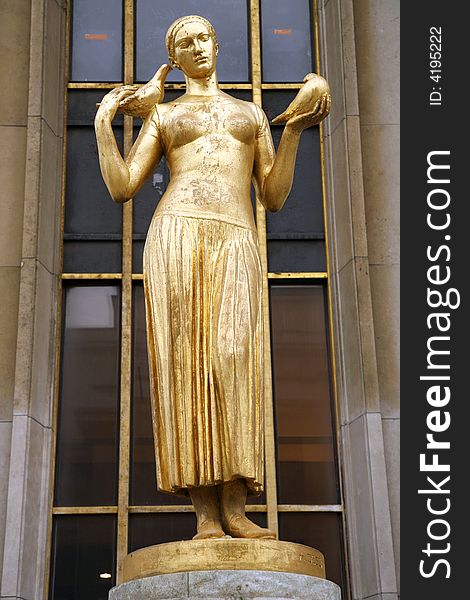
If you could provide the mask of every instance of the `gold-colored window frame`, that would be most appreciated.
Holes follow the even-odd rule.
[[[116,579],[119,584],[123,559],[128,554],[128,537],[129,515],[139,513],[173,513],[194,511],[191,505],[139,506],[129,505],[130,444],[132,355],[132,301],[133,281],[143,280],[141,274],[132,273],[132,245],[133,213],[132,200],[123,205],[122,240],[122,273],[63,273],[63,245],[67,140],[67,125],[65,115],[62,183],[61,252],[61,272],[58,307],[58,323],[62,322],[62,281],[99,280],[120,280],[122,297],[121,314],[120,402],[118,470],[118,503],[114,506],[79,506],[55,507],[53,501],[56,449],[56,435],[53,436],[52,451],[49,551],[50,556],[52,529],[52,516],[57,515],[86,515],[117,514]],[[336,445],[336,455],[340,460],[336,371],[333,338],[333,326],[328,246],[328,225],[326,218],[323,131],[320,123],[320,147],[322,198],[326,253],[326,272],[268,272],[267,258],[266,213],[260,202],[256,201],[256,221],[260,245],[263,274],[263,293],[265,345],[266,449],[266,504],[247,505],[247,512],[266,512],[268,527],[278,533],[278,514],[288,512],[340,513],[342,517],[343,531],[346,532],[341,475],[341,465],[337,464],[341,504],[321,505],[278,504],[277,495],[274,416],[273,411],[271,349],[269,311],[269,280],[298,280],[325,281],[327,293],[329,341]],[[252,101],[262,108],[262,91],[267,90],[295,90],[301,87],[301,83],[262,83],[261,63],[260,0],[249,0],[250,12],[249,17],[251,54],[251,83],[224,83],[219,86],[227,90],[252,90]],[[67,114],[67,94],[70,89],[109,89],[134,82],[134,22],[135,0],[123,0],[124,14],[123,43],[123,81],[118,83],[68,82],[64,96],[64,115]],[[60,373],[61,331],[58,327],[56,343],[56,358],[53,424],[57,433]],[[321,60],[319,48],[317,0],[310,0],[312,4],[315,61],[317,72],[321,73]],[[124,154],[129,152],[133,143],[133,117],[124,116]],[[71,0],[67,2],[66,68],[69,69],[71,17]],[[176,90],[185,88],[182,83],[166,83],[165,89]],[[349,597],[347,560],[345,567],[347,591]],[[45,576],[46,597],[49,589],[49,576]],[[346,557],[345,532],[343,534],[343,550]]]

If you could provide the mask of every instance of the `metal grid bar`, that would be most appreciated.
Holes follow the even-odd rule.
[[[123,205],[122,258],[122,307],[121,330],[121,360],[120,379],[119,462],[118,503],[117,545],[117,584],[121,581],[123,561],[128,552],[128,514],[129,492],[130,448],[131,396],[132,338],[132,199]],[[124,8],[124,81],[127,85],[133,82],[134,72],[134,0],[125,0]],[[124,116],[124,153],[125,157],[130,152],[133,142],[133,117]]]
[[[266,480],[265,487],[267,506],[267,514],[268,528],[275,532],[278,538],[277,495],[274,422],[271,363],[269,300],[266,225],[266,217],[264,208],[257,197],[256,204],[256,221],[260,246],[261,262],[263,274],[263,318],[264,340],[264,387],[265,409],[265,466]],[[260,0],[250,0],[251,50],[251,60],[253,91],[253,102],[261,107],[262,103],[261,47],[260,32]]]
[[[78,82],[68,83],[68,89],[113,89],[124,85],[124,82],[102,83]],[[252,90],[252,84],[246,83],[219,83],[219,87],[222,89],[233,89]],[[165,83],[164,86],[165,90],[185,90],[185,83]],[[137,83],[134,85],[140,86],[145,85],[142,83]],[[286,86],[291,86],[291,84],[283,84]],[[300,87],[300,83],[299,85],[296,87]],[[290,87],[285,89],[291,89]]]
[[[268,272],[268,279],[327,279],[328,277],[327,272],[273,272]]]
[[[123,278],[121,273],[62,273],[61,277],[64,280],[119,280]]]
[[[183,513],[194,512],[193,505],[129,505],[128,512],[133,514],[172,513]],[[118,506],[77,506],[75,507],[55,507],[51,510],[54,515],[104,514],[118,514]],[[313,505],[291,504],[281,504],[277,506],[278,512],[301,512],[324,513],[329,512],[340,513],[344,510],[343,505],[339,504],[335,505]],[[267,504],[247,504],[246,507],[247,512],[259,512],[263,513],[267,512]]]

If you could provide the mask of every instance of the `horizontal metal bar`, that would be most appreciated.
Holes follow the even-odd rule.
[[[194,512],[194,509],[192,505],[167,505],[163,506],[129,506],[129,513],[147,513],[145,514],[154,513],[183,513]],[[258,505],[246,505],[246,512],[266,512],[267,509],[265,504],[260,504]]]
[[[100,279],[98,280],[111,279],[122,279],[122,273],[62,273],[61,277],[64,280],[69,280],[78,279],[85,280],[83,279],[93,280]]]
[[[65,241],[122,241],[122,233],[67,233],[63,235]],[[93,124],[91,122],[87,124],[90,126]]]
[[[122,82],[116,82],[112,83],[106,82],[70,82],[66,85],[68,89],[112,89],[124,85]]]
[[[269,272],[268,275],[268,279],[327,279],[327,272]],[[135,273],[131,276],[133,280],[143,280],[143,273]]]
[[[71,82],[66,86],[70,89],[113,89],[124,85],[124,82]],[[251,90],[253,86],[251,83],[222,83],[218,85],[222,89],[242,89]],[[165,83],[165,89],[172,90],[182,90],[186,88],[186,83]],[[140,83],[136,82],[135,85],[140,86],[146,85],[144,82]]]
[[[85,514],[117,514],[117,506],[95,506],[85,507],[54,507],[51,512],[55,515],[62,515]]]
[[[129,513],[138,514],[182,513],[194,512],[193,505],[172,505],[144,506],[134,505],[128,507]],[[118,509],[117,506],[83,506],[79,507],[53,507],[53,514],[57,515],[90,514],[117,514]],[[343,505],[313,505],[291,504],[281,504],[276,507],[279,512],[343,512]],[[265,504],[250,504],[246,506],[246,512],[266,512],[267,508]]]
[[[293,89],[300,89],[303,85],[303,83],[265,83],[261,85],[262,90]]]
[[[278,512],[293,512],[291,513],[300,512],[330,512],[343,513],[343,505],[291,505],[278,505]]]
[[[282,240],[280,241],[289,240],[317,240],[324,241],[325,237],[323,232],[294,232],[290,233],[267,233],[267,240]]]
[[[67,86],[70,89],[112,89],[124,85],[124,82],[69,82]],[[298,83],[263,83],[261,86],[262,90],[300,89],[304,83],[296,82]],[[222,89],[252,89],[253,85],[250,83],[220,83],[219,86]],[[173,90],[185,89],[186,83],[165,83],[165,89]],[[144,85],[144,83],[136,83],[136,85]]]
[[[268,279],[327,279],[327,272],[268,272]]]

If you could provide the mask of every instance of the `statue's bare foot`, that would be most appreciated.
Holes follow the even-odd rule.
[[[235,538],[269,539],[276,539],[275,533],[268,529],[260,527],[254,523],[245,516],[241,514],[235,514],[225,521],[225,529],[228,534]]]
[[[225,533],[222,528],[219,522],[212,519],[206,519],[202,524],[198,526],[198,533],[192,538],[195,540],[208,539],[225,537]]]

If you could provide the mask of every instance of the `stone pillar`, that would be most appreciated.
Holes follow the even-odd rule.
[[[0,179],[2,187],[2,197],[0,201],[0,295],[2,308],[0,312],[0,586],[1,582],[1,565],[3,561],[4,533],[6,525],[6,516],[12,423],[18,317],[24,194],[24,183],[26,154],[29,54],[31,0],[18,0],[14,2],[0,2],[0,80],[5,87],[0,96]]]
[[[394,78],[376,53],[391,43],[388,32],[395,30],[397,0],[319,0],[321,71],[330,84],[332,99],[331,114],[322,127],[325,161],[326,213],[327,218],[338,399],[339,434],[342,459],[342,485],[344,496],[351,595],[356,600],[397,600],[397,587],[390,507],[390,499],[396,498],[389,483],[396,481],[394,456],[385,452],[385,434],[392,431],[384,428],[384,400],[389,394],[395,404],[395,360],[397,353],[390,333],[397,330],[394,318],[397,303],[395,293],[387,295],[392,288],[391,279],[385,281],[383,269],[371,270],[378,259],[377,247],[379,238],[396,236],[395,222],[381,223],[382,203],[388,203],[395,176],[392,165],[395,151],[387,148],[386,133],[363,129],[364,117],[372,119],[371,107],[379,96],[386,99],[389,86],[397,86]],[[373,66],[363,78],[361,68],[366,57]],[[379,182],[385,182],[387,197],[379,190]],[[391,362],[386,360],[386,348],[390,353]],[[363,102],[364,96],[369,102],[369,106]]]
[[[7,372],[7,401],[0,412],[0,474],[5,484],[0,485],[0,539],[3,543],[3,557],[0,551],[0,597],[15,600],[40,600],[47,597],[48,547],[51,500],[51,453],[53,418],[53,385],[59,264],[64,95],[65,91],[65,46],[66,0],[20,0],[13,2],[3,2],[0,9],[1,39],[1,63],[9,68],[1,99],[8,99],[10,107],[0,116],[11,121],[0,133],[7,147],[1,153],[9,170],[14,176],[6,179],[7,185],[0,211],[0,249],[3,259],[11,266],[0,274],[0,291],[3,299],[0,326],[8,319],[6,353],[0,352],[0,374]],[[7,414],[7,425],[1,423],[3,414]],[[3,224],[10,234],[3,236]]]
[[[313,576],[281,572],[242,570],[213,570],[211,571],[196,571],[159,575],[138,579],[119,585],[110,591],[109,600],[178,600],[182,599],[201,600],[215,599],[220,600],[259,600],[263,599],[276,600],[341,600],[340,588],[331,581]]]

